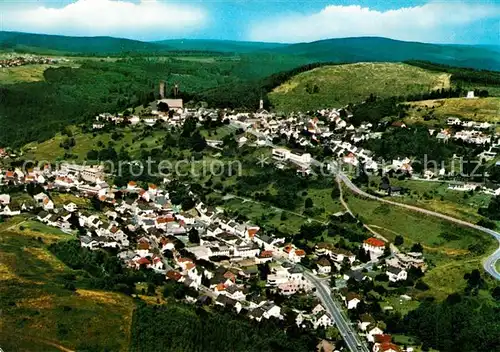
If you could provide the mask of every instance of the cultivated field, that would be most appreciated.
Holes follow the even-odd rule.
[[[448,88],[450,84],[450,74],[433,72],[401,63],[359,63],[352,64],[320,67],[297,75],[287,82],[276,88],[269,95],[270,100],[278,111],[311,110],[326,107],[340,107],[350,103],[356,103],[364,100],[372,93],[380,97],[386,97],[404,95],[415,93],[427,92],[434,89]]]
[[[86,289],[86,274],[70,269],[49,252],[47,245],[53,242],[69,239],[73,236],[22,217],[17,217],[0,224],[0,309],[2,313],[0,317],[0,346],[6,351],[51,351],[96,350],[123,351],[128,350],[132,314],[135,306],[131,298],[117,293]],[[77,286],[75,290],[64,288],[69,280]]]
[[[496,122],[500,122],[500,98],[496,97],[491,97],[487,98],[470,99],[462,98],[457,98],[430,100],[407,103],[412,107],[409,111],[409,116],[405,122],[412,123],[418,122],[423,123],[427,123],[432,125],[437,124],[442,124],[450,117],[456,117],[465,120]],[[423,117],[427,115],[435,117],[425,121]]]

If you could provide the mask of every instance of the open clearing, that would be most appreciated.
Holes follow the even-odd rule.
[[[23,82],[33,82],[45,80],[43,74],[46,69],[50,67],[56,68],[66,66],[78,67],[74,63],[71,65],[60,65],[38,64],[19,66],[16,67],[0,68],[0,84],[13,84]]]
[[[268,96],[277,111],[312,110],[324,107],[340,107],[350,103],[362,102],[372,93],[380,97],[398,96],[426,92],[436,89],[449,88],[450,84],[450,75],[445,73],[433,72],[401,63],[359,63],[353,64],[327,66],[314,69],[297,75],[288,81],[276,88]],[[317,85],[317,92],[310,91]]]
[[[105,350],[120,351],[128,350],[132,314],[135,306],[132,298],[116,293],[86,289],[86,278],[82,272],[71,270],[59,260],[47,249],[47,245],[53,242],[72,238],[72,236],[21,217],[16,217],[0,224],[0,309],[2,313],[0,317],[0,346],[6,351],[35,351]],[[71,276],[76,287],[75,291],[63,288]]]
[[[405,122],[412,123],[419,122],[433,125],[438,124],[442,124],[450,117],[457,117],[464,120],[470,120],[482,122],[484,121],[491,122],[500,122],[500,98],[496,97],[491,97],[487,98],[479,98],[475,99],[457,98],[430,100],[406,103],[411,106],[408,117]],[[424,116],[432,114],[435,118],[425,121]]]

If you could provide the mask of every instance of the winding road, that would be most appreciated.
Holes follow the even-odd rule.
[[[413,211],[436,217],[483,232],[492,236],[499,242],[499,248],[492,254],[483,261],[483,266],[486,272],[496,279],[500,281],[500,273],[496,268],[496,263],[500,258],[500,233],[493,230],[446,215],[436,212],[414,206],[380,198],[367,193],[360,189],[345,175],[340,172],[337,172],[337,178],[341,181],[352,191],[357,194],[367,198],[388,204],[401,207]]]

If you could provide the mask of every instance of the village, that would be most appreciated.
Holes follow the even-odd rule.
[[[375,352],[413,351],[411,346],[397,346],[385,330],[385,323],[372,317],[367,307],[380,304],[383,310],[390,311],[395,308],[383,302],[388,287],[402,287],[407,280],[419,280],[425,273],[427,264],[420,247],[405,253],[383,238],[369,237],[358,243],[357,253],[329,243],[317,242],[313,250],[298,247],[251,222],[242,222],[228,215],[223,207],[215,207],[197,200],[197,194],[188,194],[195,202],[189,207],[173,203],[170,194],[171,180],[165,178],[158,184],[149,184],[145,187],[132,180],[123,188],[111,184],[103,166],[87,166],[65,163],[55,169],[48,164],[25,170],[18,168],[2,173],[1,184],[7,187],[23,187],[33,197],[33,202],[19,203],[8,194],[0,195],[3,216],[30,214],[43,223],[70,233],[77,233],[81,246],[90,250],[113,250],[125,267],[131,270],[151,270],[186,288],[183,299],[194,304],[222,306],[236,313],[257,321],[264,319],[286,319],[292,313],[298,328],[331,332],[338,322],[323,303],[320,289],[327,288],[342,305],[341,310],[351,318],[364,342],[358,348],[363,350],[365,344]],[[311,173],[314,166],[323,165],[308,152],[275,145],[276,138],[292,137],[302,149],[319,142],[326,145],[338,159],[349,165],[363,164],[377,171],[380,166],[372,152],[356,146],[357,138],[380,138],[382,132],[376,132],[370,123],[357,128],[347,123],[349,112],[344,109],[319,111],[320,118],[311,118],[301,114],[282,120],[264,110],[262,105],[256,113],[224,113],[222,122],[249,133],[238,138],[238,145],[251,144],[272,149],[272,157],[275,168],[295,167],[299,177]],[[215,120],[221,118],[220,111],[205,109],[185,109],[180,99],[165,99],[158,101],[169,106],[165,111],[154,110],[147,117],[100,114],[91,127],[97,131],[109,124],[116,125],[128,120],[132,124],[142,123],[154,127],[160,120],[169,125],[180,126],[190,117]],[[92,209],[82,209],[73,202],[55,204],[52,195],[62,193],[91,201]],[[411,173],[411,159],[393,160],[388,169]],[[287,297],[313,298],[307,309],[290,306]],[[402,304],[415,298],[402,293],[397,299]],[[207,145],[222,148],[219,140],[207,140]],[[366,293],[375,288],[380,295],[374,297]],[[487,143],[494,144],[491,136]]]
[[[27,212],[43,223],[69,233],[77,233],[81,247],[91,250],[113,250],[126,268],[133,270],[151,270],[186,288],[183,299],[193,304],[222,306],[236,313],[257,321],[264,319],[286,319],[286,314],[293,314],[297,326],[306,329],[330,331],[338,322],[321,301],[320,287],[333,292],[336,301],[340,302],[364,340],[358,347],[362,351],[366,343],[374,352],[414,351],[411,346],[399,347],[385,331],[385,322],[374,320],[367,307],[380,304],[389,312],[395,308],[383,302],[388,287],[400,287],[408,280],[417,281],[425,274],[427,264],[420,247],[406,253],[379,236],[369,237],[358,243],[358,253],[330,243],[317,242],[313,249],[298,247],[249,221],[242,222],[228,215],[224,208],[202,203],[192,191],[187,195],[193,199],[191,206],[174,204],[170,196],[171,179],[165,176],[158,185],[150,183],[145,188],[131,179],[124,188],[109,184],[110,176],[102,165],[81,165],[64,163],[56,167],[46,164],[24,170],[17,168],[3,172],[0,181],[4,187],[23,187],[33,197],[33,202],[18,202],[7,194],[0,195],[3,216],[15,216]],[[314,117],[300,113],[281,118],[265,110],[261,99],[258,111],[249,113],[216,110],[203,108],[189,109],[184,107],[182,99],[159,99],[142,115],[105,113],[97,115],[90,128],[95,131],[127,125],[164,126],[178,129],[190,118],[202,124],[206,120],[215,121],[244,133],[234,136],[238,146],[249,145],[258,148],[270,148],[273,167],[297,169],[297,177],[310,175],[318,167],[325,168],[329,176],[333,164],[318,160],[308,151],[319,145],[323,146],[343,171],[352,173],[361,164],[366,170],[404,173],[409,176],[431,181],[448,175],[443,169],[436,173],[427,171],[422,175],[414,175],[410,158],[397,159],[383,164],[373,152],[358,146],[364,140],[381,138],[385,128],[408,128],[404,123],[380,126],[365,123],[356,128],[348,122],[352,114],[346,109],[326,109],[315,112]],[[485,132],[493,126],[487,123],[476,124],[449,118],[441,132],[430,129],[429,134],[444,142],[451,138],[490,148],[482,152],[495,158],[500,136]],[[89,200],[93,208],[81,209],[73,201],[56,205],[51,195],[61,193]],[[306,309],[288,305],[287,297],[312,297]],[[398,195],[401,190],[383,179],[378,191],[382,194]],[[223,150],[223,140],[207,139],[205,144],[215,150]],[[450,190],[470,190],[470,184],[450,184]],[[493,189],[475,185],[483,191],[493,194],[500,194],[500,188]],[[414,298],[404,293],[397,298],[401,304]],[[376,298],[366,293],[375,288],[379,294]],[[15,156],[2,149],[2,157]],[[460,131],[452,132],[451,127],[461,125]],[[339,217],[350,216],[342,212]]]
[[[61,59],[56,59],[45,57],[27,55],[23,56],[14,55],[16,56],[7,57],[3,59],[0,59],[0,68],[6,68],[22,66],[26,65],[45,64],[57,64]]]
[[[42,191],[33,194],[35,206],[23,204],[14,208],[8,194],[0,195],[3,216],[12,216],[41,209],[35,216],[38,221],[68,232],[78,229],[81,246],[91,250],[114,248],[125,266],[134,270],[151,269],[197,292],[197,298],[186,296],[187,301],[222,305],[258,321],[271,318],[284,319],[282,306],[252,291],[250,282],[264,270],[266,279],[262,283],[274,295],[314,294],[315,288],[304,273],[307,269],[300,264],[306,255],[305,251],[269,234],[262,233],[259,227],[250,223],[240,223],[224,215],[223,210],[198,202],[193,209],[184,210],[170,202],[168,191],[152,183],[145,190],[132,181],[123,190],[105,183],[102,168],[67,164],[59,170],[36,168],[25,174],[18,170],[5,173],[1,183],[9,185],[34,185]],[[315,258],[312,273],[328,284],[331,276],[344,283],[333,287],[346,310],[354,310],[363,299],[360,294],[349,290],[351,281],[358,283],[372,279],[365,269],[369,266],[380,266],[380,273],[387,275],[388,281],[394,283],[406,280],[410,268],[426,269],[422,253],[400,253],[394,246],[372,237],[359,244],[369,257],[368,263],[359,262],[354,253],[319,242],[314,252],[308,255]],[[374,351],[400,351],[376,322],[367,315],[358,316],[360,331],[370,343],[375,343]],[[296,311],[297,326],[314,329],[334,327],[334,319],[318,301],[311,311]],[[69,192],[78,197],[94,197],[105,206],[106,212],[82,210],[73,202],[56,206],[50,197],[52,192]]]

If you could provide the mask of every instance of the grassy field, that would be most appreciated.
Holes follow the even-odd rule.
[[[92,350],[128,351],[132,315],[135,305],[131,298],[115,293],[86,289],[85,278],[82,273],[68,268],[48,251],[47,245],[53,242],[72,238],[72,236],[22,217],[17,217],[0,224],[0,309],[2,313],[0,317],[0,346],[6,351],[63,351],[92,349]],[[75,292],[64,287],[64,283],[73,276],[76,288]]]
[[[139,127],[135,128],[130,128],[119,129],[119,132],[123,133],[123,137],[118,140],[113,140],[110,133],[103,132],[101,133],[83,133],[78,129],[74,128],[73,137],[75,140],[75,146],[68,150],[63,149],[60,144],[68,137],[59,133],[52,138],[40,143],[35,142],[27,144],[22,148],[25,159],[41,161],[50,161],[62,160],[67,151],[77,157],[73,160],[80,162],[86,160],[87,153],[91,150],[101,150],[97,143],[101,143],[106,147],[111,143],[117,152],[123,147],[132,155],[135,153],[139,153],[141,149],[151,149],[161,147],[161,140],[165,134],[165,131],[154,131],[150,134],[146,136],[142,135],[143,130]]]
[[[473,230],[456,226],[442,220],[400,208],[380,203],[375,201],[358,198],[347,192],[347,202],[352,211],[359,216],[363,222],[368,225],[374,230],[392,242],[398,234],[404,238],[403,249],[408,249],[415,243],[421,243],[424,248],[424,255],[429,262],[429,268],[425,275],[424,280],[431,288],[422,295],[430,295],[442,300],[448,295],[465,287],[464,274],[476,268],[483,271],[481,262],[483,258],[494,251],[496,244],[491,237]],[[471,245],[482,245],[486,248],[484,255],[478,255],[471,251]]]
[[[278,111],[305,110],[311,110],[326,107],[339,107],[347,104],[363,101],[372,93],[380,97],[388,97],[429,91],[435,89],[446,88],[450,87],[450,74],[431,72],[416,67],[398,63],[359,63],[335,66],[327,66],[311,70],[297,75],[287,82],[276,88],[269,95],[269,99]],[[308,93],[307,88],[312,89],[316,85],[318,89],[318,93]]]
[[[74,64],[68,65],[56,65],[40,64],[28,65],[6,68],[0,68],[0,84],[13,84],[23,82],[33,82],[45,80],[43,74],[46,69],[50,67],[54,67],[55,68],[65,66],[77,67],[78,65]]]
[[[399,180],[392,177],[390,185],[404,187],[410,192],[402,196],[391,197],[392,200],[417,206],[442,213],[448,215],[470,222],[475,223],[482,218],[478,213],[478,209],[482,207],[486,207],[489,203],[491,196],[483,193],[477,192],[471,195],[467,192],[463,192],[448,190],[448,182],[435,182],[415,180]],[[371,180],[375,182],[376,186],[369,188],[376,191],[380,182],[380,177],[372,177]]]
[[[457,98],[430,100],[408,103],[412,107],[409,111],[409,115],[406,119],[406,123],[425,123],[431,125],[440,125],[446,122],[447,117],[457,117],[461,119],[467,120],[495,122],[500,122],[500,98],[496,97],[488,97],[490,98],[471,99],[461,98]],[[424,116],[431,114],[436,118],[424,122]]]

